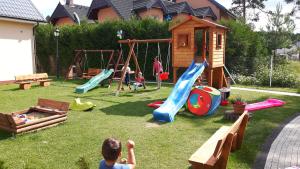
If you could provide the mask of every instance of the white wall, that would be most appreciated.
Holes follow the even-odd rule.
[[[9,21],[0,20],[0,81],[13,80],[15,75],[21,75],[32,74],[34,71],[33,44],[34,44],[33,29],[34,24],[28,23],[24,23]]]

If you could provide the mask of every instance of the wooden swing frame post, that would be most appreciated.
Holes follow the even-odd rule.
[[[128,39],[126,40],[119,40],[118,43],[123,44],[128,44],[130,49],[128,55],[128,56],[124,65],[124,69],[123,69],[121,74],[121,78],[119,82],[117,90],[116,95],[118,95],[120,90],[122,86],[122,83],[124,79],[126,71],[126,69],[128,66],[131,59],[132,57],[135,63],[136,67],[135,75],[136,73],[136,75],[140,72],[141,72],[137,57],[134,51],[134,48],[136,44],[143,43],[156,43],[165,42],[172,43],[172,39],[146,39],[142,40],[132,39]]]
[[[76,64],[77,63],[79,63],[79,68],[82,73],[84,71],[82,65],[80,64],[82,61],[83,56],[84,58],[83,54],[86,53],[95,53],[99,52],[104,53],[110,53],[109,58],[108,65],[107,63],[106,69],[108,69],[110,65],[111,60],[112,61],[115,51],[116,50],[110,50],[92,49],[87,50],[83,49],[78,49],[74,50],[75,52],[75,56],[72,62],[69,67],[65,77],[66,80],[69,79],[69,75],[71,70],[72,70],[72,66]]]

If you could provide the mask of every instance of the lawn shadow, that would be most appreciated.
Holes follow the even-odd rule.
[[[13,135],[13,134],[7,132],[1,131],[0,132],[0,140],[5,140],[10,138],[14,138]]]
[[[19,88],[19,86],[17,86],[17,87],[9,89],[1,90],[4,91],[26,91],[24,90]],[[38,84],[33,84],[35,85],[32,85],[30,89],[26,89],[29,90],[35,90],[36,89],[41,88],[43,87]]]
[[[153,128],[162,126],[169,123],[170,122],[166,122],[156,121],[153,117],[151,118],[148,120],[147,119],[146,128]]]
[[[145,101],[139,101],[131,102],[129,101],[124,103],[120,103],[116,105],[113,105],[109,107],[99,109],[101,110],[101,111],[108,115],[113,115],[132,116],[144,116],[150,114],[152,114],[153,111],[154,110],[146,105],[153,102],[156,100],[147,100]],[[144,106],[139,106],[142,105]]]

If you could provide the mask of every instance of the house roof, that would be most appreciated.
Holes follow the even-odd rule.
[[[160,8],[166,13],[167,13],[167,9],[165,3],[165,1],[161,0],[137,0],[133,1],[133,10],[147,9],[154,8]]]
[[[178,23],[177,23],[174,25],[170,26],[169,30],[172,30],[185,23],[192,20],[206,25],[210,27],[216,27],[220,28],[225,29],[227,30],[228,28],[222,25],[203,19],[199,19],[198,17],[192,16],[188,16],[190,17],[187,17],[183,20]]]
[[[63,17],[67,17],[71,18],[74,22],[77,22],[77,20],[74,15],[74,13],[76,13],[81,21],[83,20],[87,20],[87,14],[89,9],[90,8],[85,6],[73,4],[72,6],[66,5],[62,5],[59,1],[59,3],[54,11],[51,16],[50,21],[53,23],[55,23],[58,19]]]
[[[174,3],[167,6],[168,12],[168,14],[174,14],[185,13],[193,15],[195,15],[194,11],[193,10],[190,5],[186,2],[181,2],[179,3]]]
[[[193,9],[187,2],[183,2],[177,3],[165,0],[93,0],[90,8],[88,14],[88,18],[90,19],[97,20],[97,14],[98,10],[103,8],[110,7],[114,8],[120,17],[126,20],[126,19],[130,19],[133,14],[132,10],[133,11],[136,11],[145,9],[156,8],[160,8],[163,10],[164,14],[168,14],[172,15],[182,13],[184,13],[203,18],[206,17],[212,17],[213,21],[214,20],[218,19],[210,7],[208,7]]]
[[[99,9],[107,7],[111,7],[114,8],[118,15],[122,18],[126,20],[126,19],[130,19],[132,16],[133,4],[133,0],[93,0],[88,13],[88,18],[91,19],[96,20],[97,18],[97,13]]]
[[[23,20],[32,21],[42,22],[46,22],[44,18],[34,5],[30,0],[0,0],[0,17],[10,18]]]
[[[203,16],[204,18],[206,17],[210,17],[214,20],[218,19],[217,18],[217,17],[214,13],[212,9],[209,7],[205,7],[201,8],[193,9],[195,14],[195,16]]]
[[[218,8],[226,13],[233,18],[236,18],[236,16],[222,5],[215,0],[209,0],[209,1],[218,7]]]

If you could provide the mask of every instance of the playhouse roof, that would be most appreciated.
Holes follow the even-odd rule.
[[[227,30],[228,28],[222,25],[212,22],[208,20],[203,19],[199,19],[198,17],[193,16],[189,16],[187,17],[178,23],[175,24],[170,26],[169,30],[172,30],[185,23],[192,20],[200,23],[207,26],[208,27],[216,27],[214,28],[218,27],[217,28],[225,29]]]

